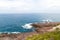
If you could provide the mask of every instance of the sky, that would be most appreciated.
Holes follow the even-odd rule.
[[[0,0],[0,13],[60,13],[60,0]]]

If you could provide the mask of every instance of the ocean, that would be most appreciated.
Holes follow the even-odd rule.
[[[0,32],[29,32],[33,31],[33,28],[28,29],[26,26],[24,29],[24,26],[30,23],[41,22],[43,21],[41,20],[50,20],[54,22],[60,22],[60,14],[54,14],[42,13],[38,14],[40,13],[36,14],[38,13],[32,13],[34,14],[30,13],[26,13],[28,14],[25,13],[23,14],[0,14]]]

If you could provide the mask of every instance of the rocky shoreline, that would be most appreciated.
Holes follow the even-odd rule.
[[[5,33],[0,34],[0,40],[26,40],[26,37],[31,36],[37,34],[48,32],[50,32],[48,31],[54,28],[52,27],[55,27],[59,25],[60,25],[60,22],[51,22],[47,23],[35,23],[31,24],[35,29],[35,31],[31,32],[23,33],[11,34],[13,33],[9,34]]]

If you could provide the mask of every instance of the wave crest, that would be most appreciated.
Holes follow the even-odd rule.
[[[22,26],[24,29],[31,29],[32,28],[31,24],[33,23],[29,23]]]

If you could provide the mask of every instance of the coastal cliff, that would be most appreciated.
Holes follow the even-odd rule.
[[[52,32],[50,30],[56,27],[59,28],[60,26],[59,25],[60,25],[60,22],[49,22],[49,23],[33,23],[33,24],[31,24],[36,29],[33,32],[19,33],[18,34],[7,34],[7,33],[0,34],[0,40],[26,40],[26,39],[29,35],[30,37],[36,34],[37,35],[37,34],[45,33],[45,32]],[[55,29],[54,29],[55,30]],[[53,31],[53,30],[52,31]]]
[[[43,32],[49,32],[50,30],[51,29],[52,29],[57,26],[60,25],[60,22],[51,22],[47,23],[33,23],[32,25],[35,29],[35,31],[39,33],[40,31],[40,33]]]

